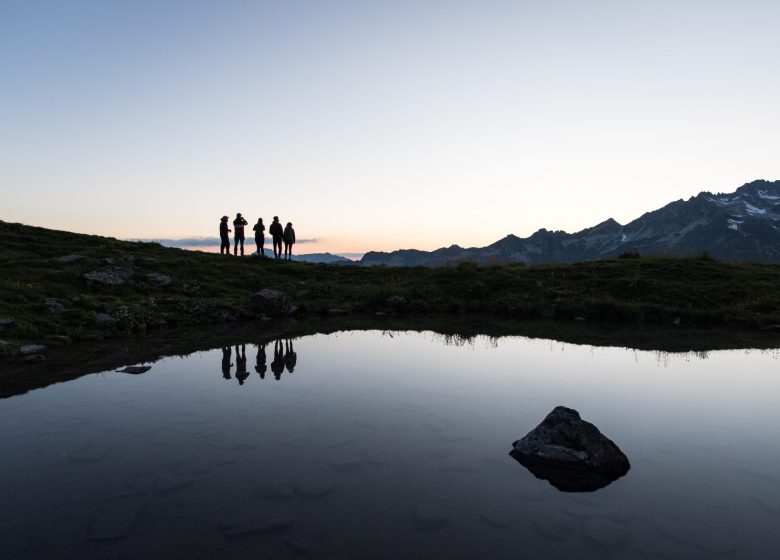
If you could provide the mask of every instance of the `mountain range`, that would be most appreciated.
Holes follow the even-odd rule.
[[[377,265],[398,266],[447,266],[465,262],[490,263],[564,263],[612,258],[628,252],[637,252],[641,255],[692,255],[707,252],[714,257],[725,260],[780,263],[780,181],[755,180],[740,187],[734,192],[714,194],[703,192],[687,200],[677,200],[623,225],[611,218],[599,224],[575,233],[541,229],[525,239],[511,234],[490,245],[479,248],[463,248],[457,245],[431,251],[405,250],[366,253],[358,264],[365,266]]]

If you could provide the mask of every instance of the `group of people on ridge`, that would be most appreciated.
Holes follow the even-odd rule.
[[[272,239],[274,255],[275,259],[283,258],[291,261],[292,247],[296,243],[295,231],[289,221],[283,230],[278,216],[274,216],[273,221],[269,228],[269,233]],[[233,255],[237,255],[240,246],[240,254],[244,256],[244,241],[245,237],[244,228],[248,223],[241,213],[237,213],[236,217],[232,222],[235,229]],[[230,241],[229,234],[232,230],[228,226],[228,216],[222,216],[220,224],[220,236],[221,242],[220,253],[230,255]],[[261,217],[253,227],[258,256],[265,256],[264,247],[266,228]]]

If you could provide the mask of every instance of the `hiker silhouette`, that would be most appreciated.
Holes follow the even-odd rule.
[[[257,256],[265,256],[264,249],[264,243],[265,235],[264,237],[265,227],[262,218],[258,218],[257,223],[252,227],[255,232],[255,240],[257,248]]]
[[[241,213],[237,213],[236,218],[232,221],[235,229],[234,238],[234,256],[238,254],[238,248],[240,243],[240,250],[242,257],[244,254],[244,241],[245,237],[244,232],[244,226],[248,225],[248,222],[243,218]]]
[[[279,220],[278,216],[274,216],[273,221],[269,228],[269,232],[272,236],[272,240],[274,253],[274,257],[278,259],[282,256],[282,243],[283,231],[282,226]]]
[[[220,230],[220,238],[221,242],[220,249],[220,253],[230,255],[230,243],[229,234],[232,230],[228,228],[228,216],[223,216],[221,219],[219,228]]]
[[[292,226],[292,222],[288,222],[285,227],[283,234],[284,250],[285,260],[291,260],[292,252],[292,247],[296,241],[295,236],[295,232]]]

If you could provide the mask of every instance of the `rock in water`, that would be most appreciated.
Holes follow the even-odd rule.
[[[577,411],[559,405],[535,428],[524,437],[514,443],[510,455],[537,477],[546,480],[561,491],[574,492],[594,491],[607,485],[627,473],[630,468],[630,463],[625,455],[616,444],[606,437],[592,424],[582,419]]]

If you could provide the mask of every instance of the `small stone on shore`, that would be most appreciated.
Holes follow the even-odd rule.
[[[29,344],[20,347],[19,352],[23,355],[28,355],[37,354],[45,351],[49,348],[45,345],[39,344]]]
[[[80,260],[84,258],[83,256],[75,254],[63,256],[56,259],[58,263],[69,264]]]

